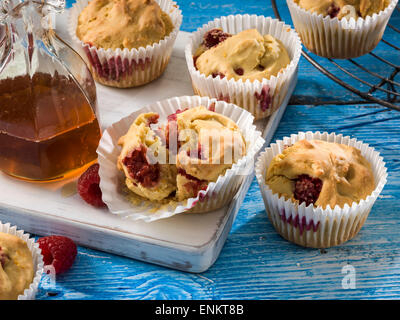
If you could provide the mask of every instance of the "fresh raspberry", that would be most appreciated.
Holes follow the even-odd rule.
[[[224,33],[222,29],[215,28],[215,29],[210,30],[204,34],[203,41],[203,45],[207,48],[209,49],[215,46],[224,41],[232,35],[228,33]]]
[[[88,168],[79,178],[77,188],[78,188],[78,192],[83,199],[88,203],[96,207],[104,207],[106,206],[102,199],[102,192],[99,185],[100,181],[100,177],[98,173],[99,169],[99,164],[94,164]]]
[[[72,265],[74,261],[77,254],[77,248],[74,242],[69,238],[62,236],[58,236],[54,235],[41,238],[37,241],[42,252],[44,263],[46,265],[51,265],[54,267],[56,274],[58,274],[67,271]]]
[[[300,203],[305,202],[307,206],[311,204],[316,202],[318,198],[322,188],[322,181],[318,178],[313,178],[307,175],[303,174],[298,177],[295,181],[295,185],[294,198],[300,201]]]

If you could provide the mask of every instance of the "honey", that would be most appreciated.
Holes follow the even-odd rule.
[[[96,150],[100,139],[101,133],[96,114],[82,90],[70,77],[60,75],[56,72],[52,75],[44,73],[35,73],[32,77],[28,75],[19,76],[0,80],[0,170],[8,174],[22,179],[44,181],[59,179],[78,170],[97,159]]]

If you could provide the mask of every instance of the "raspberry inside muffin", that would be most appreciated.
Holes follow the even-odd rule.
[[[266,183],[273,192],[300,204],[319,206],[325,208],[329,205],[332,209],[338,204],[341,208],[347,203],[350,207],[353,202],[358,202],[372,193],[375,188],[374,176],[370,164],[361,154],[360,150],[346,145],[318,140],[302,140],[285,149],[281,154],[274,157],[268,168],[266,176]]]
[[[165,199],[171,194],[175,192],[176,186],[176,168],[168,163],[168,152],[166,147],[162,140],[151,127],[151,125],[157,123],[159,115],[155,113],[146,113],[139,116],[130,127],[126,135],[121,137],[118,143],[122,146],[122,150],[118,159],[117,167],[125,173],[127,187],[135,193],[147,199],[157,201]]]

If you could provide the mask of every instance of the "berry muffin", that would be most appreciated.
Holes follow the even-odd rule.
[[[238,106],[206,97],[192,96],[182,96],[155,102],[146,106],[115,123],[106,129],[99,144],[98,153],[100,184],[103,199],[111,213],[132,219],[150,222],[183,213],[203,213],[220,209],[233,199],[254,167],[254,157],[263,145],[264,140],[254,124],[254,117],[249,113]]]
[[[386,8],[389,4],[390,0],[319,0],[294,0],[294,2],[304,9],[317,14],[321,14],[324,16],[329,16],[334,19],[336,16],[339,20],[343,18],[349,19],[353,17],[356,21],[360,17],[364,19],[368,16],[372,16],[374,14],[378,14]]]
[[[398,1],[397,0],[288,0],[287,1],[296,30],[299,34],[304,45],[311,51],[320,56],[331,58],[345,59],[358,57],[367,53],[374,49],[381,39],[389,19]]]
[[[191,41],[186,47],[185,54],[195,93],[201,96],[208,96],[238,105],[253,114],[256,120],[266,118],[276,111],[293,89],[297,78],[296,70],[301,51],[301,43],[299,37],[290,27],[277,20],[260,16],[237,15],[216,19],[204,26],[193,34]]]
[[[354,237],[361,228],[367,217],[372,206],[386,182],[386,169],[382,160],[373,149],[352,139],[331,134],[317,132],[295,135],[273,144],[262,153],[257,161],[256,168],[256,174],[268,215],[270,220],[278,232],[286,239],[302,246],[324,248],[340,244]]]
[[[285,149],[281,154],[274,157],[268,168],[265,182],[273,192],[300,204],[305,202],[306,206],[312,204],[316,207],[320,206],[325,209],[329,205],[332,209],[337,205],[342,207],[347,203],[350,207],[353,202],[358,202],[370,195],[375,188],[374,178],[370,163],[363,157],[358,149],[346,145],[316,140],[302,140]]]
[[[268,79],[272,76],[275,76],[290,63],[290,58],[282,42],[270,35],[262,35],[255,29],[249,29],[232,36],[231,34],[224,33],[222,29],[213,29],[204,34],[204,40],[194,56],[195,62],[195,66],[199,71],[207,76],[212,75],[212,77],[220,76],[222,78],[232,79],[245,81],[248,80],[252,81],[256,80],[261,81],[265,78]]]
[[[246,144],[238,126],[229,118],[207,109],[203,105],[169,115],[167,125],[152,129],[149,124],[156,124],[160,115],[156,113],[147,113],[139,115],[130,128],[127,134],[118,139],[122,149],[118,160],[118,168],[124,171],[127,187],[136,194],[151,201],[159,201],[163,200],[180,201],[197,196],[200,190],[206,190],[210,182],[216,182],[219,176],[246,154]]]
[[[1,232],[0,233],[0,300],[16,300],[18,296],[24,293],[24,290],[28,288],[32,282],[34,277],[34,268],[32,254],[28,247],[26,242],[17,236]]]
[[[132,87],[142,85],[153,80],[161,75],[167,64],[181,21],[182,17],[178,8],[174,2],[167,0],[90,0],[79,0],[73,7],[71,11],[69,28],[73,38],[79,43],[85,52],[95,80],[103,84],[116,87]]]

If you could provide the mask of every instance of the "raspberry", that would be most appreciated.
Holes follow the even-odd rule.
[[[239,68],[241,67],[234,69],[235,73],[240,76],[241,76],[245,73],[244,72],[243,68]]]
[[[220,77],[222,80],[225,76],[226,75],[220,72],[213,72],[212,75],[213,78],[217,78],[215,77],[220,76]]]
[[[294,198],[300,201],[300,203],[305,202],[307,206],[311,204],[316,202],[318,198],[322,188],[322,181],[317,178],[313,178],[307,175],[303,174],[298,177],[295,181],[295,185]]]
[[[102,199],[102,192],[99,186],[100,181],[100,177],[98,173],[99,169],[99,164],[94,164],[87,169],[80,177],[78,181],[78,192],[83,199],[88,203],[96,207],[104,207],[106,206]]]
[[[203,45],[207,48],[209,49],[215,46],[224,41],[229,37],[231,36],[230,34],[226,33],[223,32],[223,30],[215,28],[206,32],[203,38]]]
[[[74,242],[69,238],[62,236],[50,236],[46,237],[42,237],[37,241],[42,252],[44,263],[46,265],[51,265],[54,267],[56,274],[58,274],[67,271],[72,265],[74,261],[77,254],[77,248]]]
[[[215,102],[213,102],[213,104],[212,102],[208,108],[209,111],[215,112]]]
[[[270,94],[269,95],[270,90],[269,86],[265,85],[262,89],[260,93],[255,92],[255,96],[259,103],[261,110],[265,112],[270,106],[272,101]]]
[[[201,180],[191,175],[187,174],[187,173],[184,169],[180,168],[178,168],[178,174],[179,174],[185,177],[190,181],[184,184],[184,186],[187,190],[192,191],[193,194],[196,195],[202,190],[206,190],[209,183],[205,180]]]
[[[9,259],[9,258],[3,251],[2,253],[2,249],[0,246],[0,263],[3,268],[5,264]]]
[[[131,177],[140,183],[145,187],[153,187],[159,182],[160,176],[160,166],[158,163],[154,164],[149,164],[146,156],[147,148],[141,144],[141,147],[136,149],[132,151],[131,155],[124,158],[123,163],[128,169],[128,171]]]
[[[158,123],[159,115],[157,114],[155,115],[153,115],[148,118],[147,126],[150,126],[152,124],[156,124]]]
[[[327,14],[332,18],[338,17],[336,16],[338,15],[340,11],[340,7],[338,7],[334,4],[332,4],[328,9]]]

